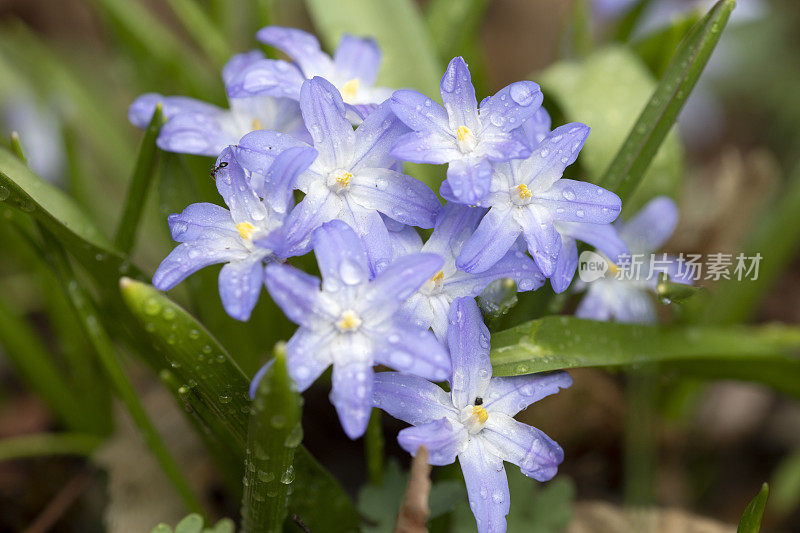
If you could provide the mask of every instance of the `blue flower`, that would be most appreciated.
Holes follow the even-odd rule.
[[[656,322],[656,311],[652,296],[656,288],[659,272],[667,273],[674,282],[691,284],[692,280],[688,271],[681,272],[677,259],[670,256],[653,256],[653,263],[650,255],[661,247],[673,233],[679,218],[678,208],[673,200],[664,196],[654,198],[629,220],[618,225],[618,236],[629,246],[631,262],[635,261],[638,266],[628,265],[630,276],[622,272],[619,279],[616,275],[619,268],[626,269],[625,265],[618,266],[609,261],[609,270],[604,277],[585,284],[588,288],[575,313],[578,317],[598,320],[634,323]]]
[[[333,58],[323,52],[315,36],[298,29],[275,26],[269,26],[259,30],[256,36],[258,40],[285,52],[295,63],[292,70],[286,70],[283,64],[266,60],[257,62],[242,71],[229,89],[229,96],[241,96],[262,92],[299,99],[301,87],[304,81],[318,76],[327,79],[339,90],[345,103],[357,116],[350,116],[356,123],[366,116],[378,105],[390,97],[392,89],[374,86],[381,64],[381,50],[374,39],[360,38],[346,34],[342,36]]]
[[[554,272],[562,243],[555,222],[570,222],[605,224],[612,222],[620,213],[621,201],[617,195],[591,183],[560,178],[566,167],[574,162],[589,133],[589,128],[578,122],[556,128],[541,141],[532,155],[525,159],[495,164],[490,192],[477,205],[490,208],[473,235],[465,244],[456,262],[458,268],[471,272],[484,272],[504,256],[520,235],[524,235],[530,253],[544,275],[550,277]],[[448,198],[453,194],[444,185],[441,193]]]
[[[184,153],[217,157],[227,146],[236,144],[243,135],[251,131],[264,128],[285,132],[303,139],[307,138],[296,102],[277,91],[262,91],[229,98],[230,109],[226,110],[209,103],[182,96],[165,96],[155,93],[148,93],[140,96],[130,106],[128,112],[129,122],[144,130],[149,123],[156,105],[162,103],[163,114],[166,121],[160,132],[157,143],[161,149],[170,152]],[[272,63],[275,69],[288,71],[295,67],[284,61],[262,59],[264,53],[254,50],[234,56],[225,66],[222,73],[223,80],[229,89],[242,70],[257,61],[266,61]]]
[[[397,312],[401,305],[442,266],[442,259],[432,254],[414,254],[395,261],[371,280],[366,255],[359,237],[346,223],[336,220],[324,224],[313,233],[313,247],[322,277],[321,289],[319,279],[287,265],[271,264],[266,268],[266,285],[271,296],[289,318],[300,327],[287,344],[287,369],[300,391],[307,389],[329,365],[333,365],[331,400],[336,409],[345,432],[353,440],[364,433],[372,407],[373,365],[381,364],[433,380],[445,380],[450,372],[450,362],[446,351],[429,330],[402,321]]]
[[[478,107],[469,71],[462,57],[456,57],[450,63],[439,85],[444,108],[423,94],[412,90],[399,90],[391,97],[392,109],[400,119],[414,131],[399,138],[391,154],[400,159],[412,162],[438,164],[448,163],[447,182],[454,198],[461,203],[474,204],[489,192],[492,173],[491,162],[504,161],[528,157],[532,149],[517,129],[538,110],[543,99],[538,84],[528,81],[520,81],[507,86],[494,95],[483,100]]]
[[[455,259],[464,243],[473,232],[484,213],[483,209],[451,203],[445,206],[439,215],[431,237],[423,244],[417,232],[411,228],[392,233],[398,255],[422,252],[436,254],[444,260],[443,267],[414,294],[403,307],[404,312],[416,323],[427,328],[431,327],[440,340],[445,340],[448,326],[448,314],[452,303],[457,297],[477,297],[489,283],[500,278],[514,278],[519,291],[535,290],[544,284],[545,279],[533,261],[522,251],[512,249],[492,267],[481,273],[469,273],[456,269]]]
[[[436,385],[415,376],[393,372],[384,372],[376,375],[373,393],[374,404],[391,415],[415,426],[401,430],[397,438],[402,448],[414,455],[420,446],[425,446],[429,453],[428,462],[433,465],[446,465],[458,458],[466,483],[470,504],[480,532],[501,532],[506,530],[505,516],[509,513],[510,495],[503,462],[507,461],[519,466],[524,474],[540,481],[547,481],[555,475],[564,455],[561,447],[541,431],[516,420],[512,417],[532,403],[571,385],[573,381],[567,373],[559,372],[492,379],[492,369],[489,358],[489,334],[473,298],[459,298],[451,307],[448,341],[452,363],[451,391],[449,395]]]
[[[441,206],[434,192],[425,183],[392,169],[396,162],[389,154],[393,141],[408,129],[393,115],[387,102],[374,111],[354,130],[346,115],[346,110],[340,92],[327,80],[316,77],[305,82],[301,90],[300,105],[304,120],[319,155],[309,168],[296,178],[293,186],[305,193],[304,199],[292,210],[285,223],[281,239],[290,250],[291,255],[306,253],[310,248],[310,237],[313,231],[325,222],[336,219],[346,221],[363,238],[373,274],[391,260],[391,246],[387,229],[380,214],[402,223],[428,228],[432,227],[437,213]],[[237,158],[245,168],[256,173],[264,173],[276,155],[288,147],[307,146],[288,136],[262,130],[245,135],[235,149]],[[267,241],[266,246],[275,246]]]
[[[264,277],[264,264],[275,260],[277,255],[272,250],[254,245],[253,239],[268,234],[279,228],[285,216],[287,206],[276,206],[262,200],[249,186],[245,173],[229,150],[225,150],[216,164],[221,167],[217,174],[216,185],[229,210],[211,203],[198,203],[188,206],[183,212],[170,215],[168,221],[173,240],[181,243],[162,261],[153,277],[153,285],[160,290],[169,290],[196,271],[211,264],[224,263],[219,275],[219,290],[224,308],[231,317],[244,321],[248,319],[260,295]],[[284,172],[285,181],[289,181],[314,159],[313,148],[303,152],[286,152],[276,161],[275,169]]]

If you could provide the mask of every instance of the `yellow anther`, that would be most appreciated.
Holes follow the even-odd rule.
[[[256,227],[252,223],[248,222],[242,222],[235,225],[238,232],[242,239],[250,239],[256,231]]]
[[[532,197],[532,194],[526,184],[520,184],[516,187],[517,191],[517,194],[520,199],[528,199]]]
[[[434,283],[439,282],[443,280],[444,275],[442,270],[439,270],[434,276],[430,278],[430,281]]]
[[[484,425],[488,419],[488,413],[481,405],[477,405],[472,407],[472,414],[477,416],[479,422]]]
[[[355,98],[360,86],[360,78],[353,78],[342,85],[341,93],[344,101],[351,101]]]
[[[340,319],[336,324],[339,330],[344,331],[352,331],[356,329],[361,325],[362,321],[354,311],[350,310],[346,310],[341,314]]]
[[[348,187],[353,176],[350,172],[343,172],[336,177],[336,181],[339,186],[344,187]]]
[[[465,141],[468,137],[472,136],[472,133],[470,129],[465,126],[462,125],[457,129],[456,134],[459,141]]]
[[[263,125],[259,118],[258,119],[257,117],[252,120],[251,129],[255,131],[255,130],[259,130],[264,129]]]
[[[608,265],[609,265],[608,269],[609,273],[615,276],[619,273],[620,269],[616,264],[610,261],[608,261]]]

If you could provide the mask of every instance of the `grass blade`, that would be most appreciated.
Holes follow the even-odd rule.
[[[625,201],[635,190],[662,142],[673,125],[681,109],[688,98],[718,41],[735,5],[735,0],[720,0],[709,12],[689,33],[679,48],[647,105],[639,117],[625,142],[600,181],[600,185],[615,191]]]
[[[218,29],[195,0],[167,0],[170,6],[178,19],[195,42],[216,67],[221,68],[232,54],[231,48],[224,36]]]
[[[276,533],[282,531],[287,512],[288,491],[295,478],[293,462],[295,450],[302,440],[302,428],[301,423],[302,399],[287,371],[285,345],[281,343],[276,347],[273,363],[260,382],[254,398],[249,421],[247,454],[244,483],[243,516],[242,530],[247,533]]]
[[[156,107],[142,141],[126,197],[126,201],[114,240],[115,247],[124,253],[129,254],[133,248],[135,242],[136,234],[146,202],[148,190],[154,175],[158,151],[156,141],[163,123],[162,107],[160,102]]]
[[[0,461],[56,455],[78,455],[89,456],[104,439],[96,435],[80,433],[45,433],[7,438],[0,440]]]
[[[233,443],[242,462],[245,458],[250,408],[248,392],[249,379],[228,353],[211,335],[206,329],[183,309],[150,285],[124,277],[120,282],[123,299],[162,358],[162,368],[169,368],[186,388],[185,398],[198,413],[213,414],[220,426],[208,426],[225,428],[226,432],[220,439]],[[294,464],[296,479],[289,503],[290,512],[298,515],[310,529],[322,531],[350,531],[356,528],[358,520],[352,501],[332,475],[301,445],[295,452]]]
[[[747,506],[737,528],[737,533],[758,533],[761,528],[761,523],[765,508],[769,492],[769,487],[767,483],[764,483],[761,489],[754,499]]]
[[[489,0],[432,0],[428,5],[425,12],[425,20],[429,29],[431,38],[440,58],[444,60],[448,60],[455,56],[464,54],[464,49],[471,46],[482,23],[484,14],[489,4]]]
[[[380,83],[394,88],[409,87],[422,91],[432,97],[438,97],[440,80],[443,70],[434,52],[433,42],[415,2],[411,0],[344,0],[337,2],[326,0],[306,0],[306,5],[314,23],[330,49],[334,49],[343,33],[374,37],[381,46],[384,58],[379,78]]]
[[[114,344],[101,324],[97,310],[94,304],[75,278],[65,252],[58,242],[47,230],[42,229],[46,247],[50,253],[53,268],[62,283],[87,336],[95,351],[101,365],[119,398],[125,406],[140,431],[142,436],[167,476],[173,484],[189,510],[202,513],[202,507],[193,492],[139,400],[137,393],[116,357]]]

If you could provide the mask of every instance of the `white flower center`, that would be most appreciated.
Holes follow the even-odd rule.
[[[327,180],[327,185],[332,192],[339,193],[343,192],[348,189],[349,189],[351,181],[353,177],[352,173],[344,170],[339,170],[330,173]]]
[[[511,188],[510,192],[513,203],[517,205],[526,205],[531,203],[533,195],[527,185],[523,183]]]
[[[344,102],[348,103],[353,104],[357,95],[359,89],[360,83],[360,78],[353,78],[344,83],[341,88],[341,94]]]
[[[468,432],[472,435],[479,433],[484,427],[488,419],[489,415],[485,408],[480,405],[468,405],[459,413],[459,421],[464,425]]]
[[[336,323],[336,327],[342,332],[351,332],[356,330],[362,325],[362,321],[356,312],[350,309],[343,311]]]
[[[442,270],[440,270],[433,276],[428,280],[425,283],[421,288],[421,293],[431,296],[440,293],[442,289],[443,284],[444,274]]]
[[[462,125],[455,132],[458,143],[459,150],[463,153],[471,152],[476,147],[477,141],[476,137],[470,128]]]

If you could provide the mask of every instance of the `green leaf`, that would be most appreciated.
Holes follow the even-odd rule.
[[[685,284],[671,281],[668,274],[662,272],[659,275],[658,282],[656,286],[656,293],[663,303],[668,304],[674,302],[682,302],[698,294],[703,289]]]
[[[547,69],[539,78],[546,98],[553,98],[563,112],[566,120],[587,123],[592,129],[578,161],[587,173],[586,180],[599,184],[604,171],[620,148],[636,120],[636,113],[644,106],[656,85],[654,79],[640,59],[628,49],[623,47],[610,47],[597,52],[578,62],[559,62]],[[677,134],[670,134],[656,156],[651,167],[645,174],[640,192],[629,202],[623,203],[627,213],[632,213],[654,196],[660,195],[677,196],[682,175],[682,151]],[[597,104],[602,94],[602,105]]]
[[[303,435],[301,423],[302,399],[287,371],[285,343],[275,347],[273,362],[261,380],[255,394],[249,421],[247,455],[245,462],[244,493],[242,513],[242,529],[247,533],[267,532],[276,533],[281,531],[286,517],[289,486],[296,480],[293,462],[295,450],[300,443]]]
[[[789,456],[782,460],[774,472],[771,483],[772,501],[772,509],[781,516],[785,516],[797,508],[800,503],[800,450],[794,450]]]
[[[677,16],[668,25],[653,32],[633,44],[633,48],[656,77],[662,77],[680,43],[694,25],[698,23],[703,14],[700,10],[691,10],[688,12]]]
[[[485,12],[489,4],[489,0],[431,0],[426,7],[425,20],[430,32],[431,38],[440,58],[447,60],[455,56],[464,54],[464,49],[469,47],[474,41],[484,19]]]
[[[752,317],[763,299],[790,265],[796,255],[798,242],[800,242],[800,226],[796,222],[797,214],[800,210],[800,165],[793,172],[788,181],[778,192],[773,202],[769,203],[757,219],[745,241],[742,251],[745,257],[763,256],[756,279],[746,277],[742,281],[735,278],[720,281],[714,288],[712,295],[704,309],[702,320],[709,323],[733,323],[745,321]]]
[[[765,508],[769,492],[769,487],[767,483],[764,483],[760,491],[750,502],[744,512],[737,529],[737,533],[758,533],[761,528],[761,523]]]
[[[717,43],[735,5],[735,0],[720,0],[709,12],[689,33],[667,68],[655,91],[633,127],[623,145],[598,184],[616,192],[625,201],[629,199],[643,178],[644,174],[673,125],[679,113],[690,94]]]
[[[154,175],[158,149],[155,144],[163,123],[162,106],[160,101],[156,106],[144,136],[142,142],[127,193],[125,206],[114,239],[114,243],[117,248],[125,253],[130,253],[134,245],[136,235],[146,201],[149,187]]]
[[[45,433],[5,438],[0,441],[0,462],[14,459],[38,457],[53,455],[77,455],[88,456],[102,443],[103,439],[96,435],[80,433]]]
[[[151,533],[235,533],[235,524],[228,518],[224,518],[218,521],[214,526],[208,527],[204,527],[204,521],[202,517],[196,513],[192,513],[183,518],[176,526],[174,530],[169,525],[162,523],[152,529]]]
[[[216,67],[221,69],[233,53],[223,34],[195,0],[167,0],[170,6],[178,19],[195,42]]]
[[[422,91],[432,97],[438,97],[442,70],[435,55],[433,43],[417,6],[412,0],[342,0],[334,3],[329,0],[306,0],[306,5],[314,23],[330,49],[334,49],[343,33],[375,37],[383,52],[383,60],[379,79],[380,83],[394,88],[409,87]]]
[[[487,320],[494,320],[508,313],[518,303],[517,288],[516,282],[511,278],[502,278],[493,281],[485,288],[477,298],[478,303],[484,316]]]
[[[250,403],[248,393],[249,379],[227,352],[204,327],[183,309],[150,285],[124,277],[120,282],[123,299],[163,358],[161,368],[168,368],[185,386],[185,398],[198,412],[213,415],[220,427],[228,432],[219,438],[231,442],[243,462],[247,443],[247,432]],[[289,504],[290,512],[298,515],[311,530],[350,531],[356,527],[357,516],[348,495],[331,474],[315,460],[302,445],[296,449],[294,466],[296,477]]]
[[[30,215],[43,224],[98,282],[104,291],[114,290],[120,275],[142,277],[141,272],[129,262],[127,258],[112,248],[108,240],[74,201],[59,189],[43,180],[34,174],[8,150],[0,147],[0,200]]]
[[[365,452],[368,476],[369,482],[374,485],[378,485],[382,484],[385,466],[385,443],[383,434],[382,411],[377,408],[373,408],[364,438]]]
[[[528,322],[493,335],[491,356],[495,375],[506,376],[580,367],[620,367],[659,362],[668,363],[662,368],[688,372],[695,370],[702,375],[722,378],[726,377],[766,382],[789,394],[800,396],[797,379],[800,374],[800,328],[774,325],[754,327],[732,326],[656,326],[599,322],[563,316],[559,317],[550,316]]]

